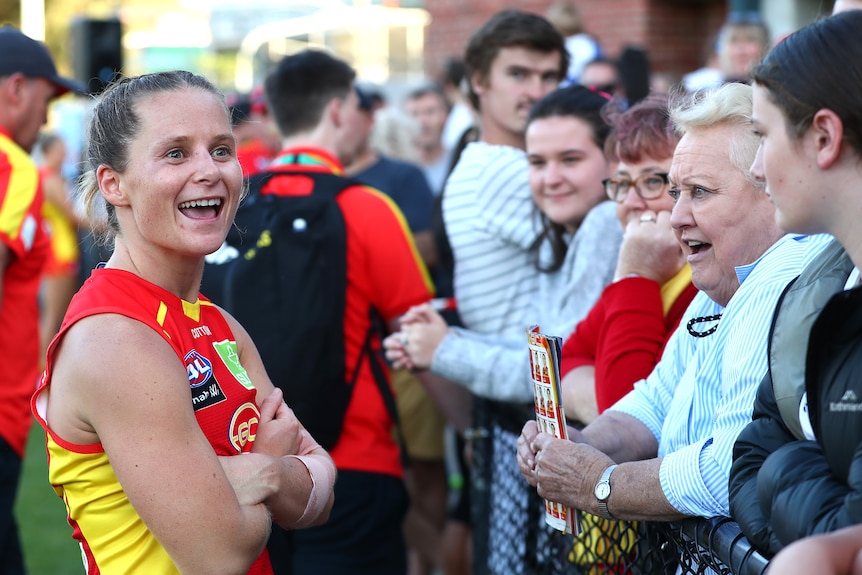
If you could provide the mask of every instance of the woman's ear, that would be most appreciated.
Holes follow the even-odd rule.
[[[821,109],[816,112],[812,119],[809,134],[814,140],[815,150],[818,166],[822,169],[830,168],[839,158],[844,141],[843,136],[843,123],[839,116],[833,111],[828,109]]]
[[[96,178],[99,189],[106,201],[116,207],[124,206],[128,205],[128,200],[126,197],[120,182],[119,175],[115,170],[104,165],[100,165],[96,171]]]

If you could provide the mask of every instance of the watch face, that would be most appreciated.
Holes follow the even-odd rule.
[[[595,495],[597,499],[601,500],[605,500],[609,497],[610,493],[610,486],[608,482],[602,482],[597,485],[595,489]]]

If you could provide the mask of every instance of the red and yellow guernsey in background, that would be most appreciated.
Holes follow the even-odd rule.
[[[48,255],[49,241],[42,220],[43,194],[37,169],[27,153],[0,128],[0,240],[12,255],[4,273],[0,273],[0,349],[3,355],[0,365],[0,435],[22,458],[26,441],[32,421],[28,403],[39,374],[38,292],[42,271]]]

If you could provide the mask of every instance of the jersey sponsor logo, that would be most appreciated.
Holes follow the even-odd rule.
[[[241,364],[239,360],[237,345],[235,341],[224,340],[219,342],[213,342],[213,347],[224,364],[237,380],[241,384],[248,389],[255,389],[246,371]]]
[[[212,362],[195,350],[192,350],[185,355],[184,362],[187,369],[188,377],[191,388],[197,388],[206,384],[212,375]]]
[[[207,384],[203,386],[191,386],[191,392],[193,407],[194,411],[207,408],[217,404],[227,399],[220,385],[213,375],[209,380]]]
[[[237,408],[232,417],[229,430],[230,436],[230,442],[239,453],[249,450],[256,437],[256,433],[260,415],[257,406],[253,403],[247,402]],[[245,449],[247,445],[249,449]]]

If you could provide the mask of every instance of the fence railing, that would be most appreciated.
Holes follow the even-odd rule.
[[[483,433],[472,441],[471,515],[473,524],[473,575],[702,575],[763,575],[768,563],[767,559],[753,549],[735,522],[727,518],[691,519],[676,523],[610,521],[582,513],[580,536],[564,535],[544,523],[544,505],[534,489],[527,484],[513,466],[513,454],[520,427],[516,422],[525,420],[521,414],[511,413],[493,402],[483,401],[474,414],[474,422],[482,422]]]
[[[730,518],[717,518],[708,519],[692,519],[676,524],[667,524],[661,528],[668,540],[676,545],[680,557],[681,573],[707,573],[706,569],[724,575],[763,575],[768,565],[768,560],[753,548],[737,526]]]

